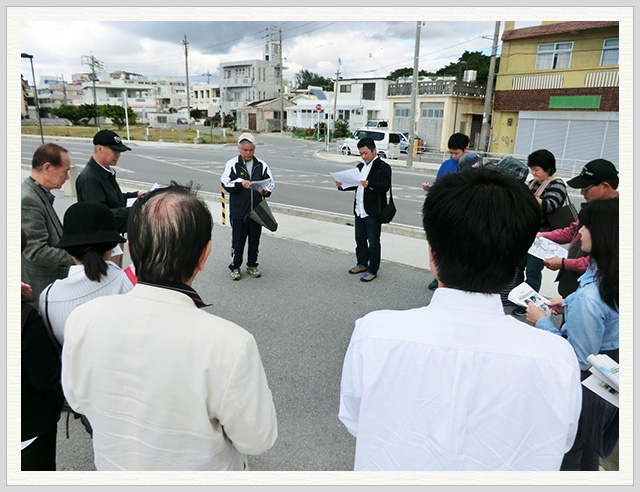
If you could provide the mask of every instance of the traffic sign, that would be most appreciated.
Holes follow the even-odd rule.
[[[321,104],[317,104],[316,106],[316,110],[320,111],[322,108]]]

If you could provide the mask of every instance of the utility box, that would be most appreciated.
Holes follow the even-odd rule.
[[[73,197],[77,196],[76,187],[76,183],[79,172],[78,168],[75,164],[70,166],[69,173],[69,178],[63,185],[62,189],[64,196]]]

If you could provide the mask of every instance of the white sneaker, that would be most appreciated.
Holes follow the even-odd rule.
[[[255,267],[247,267],[246,269],[248,274],[253,277],[256,278],[260,277],[261,276],[261,272]]]
[[[240,269],[235,269],[231,271],[231,279],[234,280],[239,280],[241,277],[241,273]]]

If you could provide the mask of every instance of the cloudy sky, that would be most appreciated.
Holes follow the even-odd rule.
[[[83,20],[77,9],[73,9],[74,20],[65,20],[55,16],[26,17],[19,22],[21,51],[33,55],[36,80],[43,76],[62,77],[69,81],[73,73],[91,71],[88,66],[82,64],[82,58],[92,55],[102,62],[108,71],[122,70],[141,74],[153,79],[166,76],[185,77],[185,60],[183,40],[187,36],[190,83],[206,82],[208,72],[212,83],[218,81],[219,63],[262,58],[264,45],[269,39],[271,26],[282,31],[285,78],[290,80],[303,68],[327,77],[335,77],[339,58],[342,77],[384,77],[397,68],[413,66],[416,20],[354,22],[337,20],[315,21],[294,20],[236,21],[111,21]],[[426,21],[421,29],[420,68],[433,71],[457,60],[465,50],[482,52],[490,56],[496,18],[489,17],[483,21]],[[21,62],[21,71],[26,79],[32,80],[28,59]],[[537,20],[517,22],[517,27],[540,24]]]

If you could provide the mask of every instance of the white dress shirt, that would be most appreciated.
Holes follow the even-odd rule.
[[[191,298],[179,292],[138,283],[129,293],[108,298],[98,298],[82,305],[72,312],[66,324],[62,360],[62,385],[69,405],[78,412],[86,415],[92,428],[96,470],[241,470],[245,468],[247,454],[261,454],[273,445],[277,436],[276,413],[254,337],[239,326],[197,308]]]
[[[360,184],[356,190],[356,215],[359,217],[364,218],[368,216],[365,210],[364,205],[364,187]],[[372,166],[371,163],[374,161],[372,161],[368,163],[363,162],[363,166],[360,172],[360,181],[366,181]]]
[[[88,279],[85,274],[83,265],[72,265],[69,269],[69,273],[67,278],[55,281],[50,287],[45,289],[40,296],[39,303],[39,310],[44,319],[50,323],[52,331],[62,346],[64,342],[64,327],[68,316],[78,306],[97,297],[113,295],[126,293],[132,289],[133,285],[124,271],[111,261],[107,261],[107,276],[101,278],[99,283]]]
[[[581,408],[580,370],[573,349],[565,339],[537,329],[504,314],[499,296],[464,292],[442,287],[435,292],[429,306],[403,311],[384,310],[370,313],[357,321],[345,358],[341,386],[339,418],[356,439],[355,470],[558,470],[564,454],[573,445]]]

